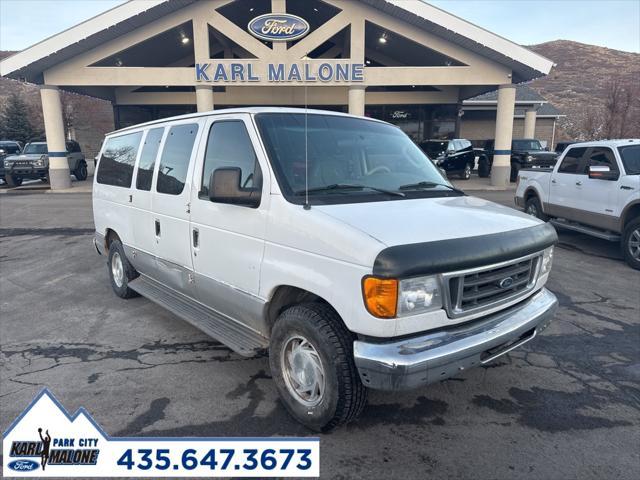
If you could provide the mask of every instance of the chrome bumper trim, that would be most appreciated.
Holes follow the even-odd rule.
[[[451,377],[463,370],[489,362],[534,338],[539,333],[548,326],[558,306],[558,301],[554,294],[544,288],[531,297],[514,306],[482,319],[463,325],[394,342],[374,343],[359,341],[354,341],[354,358],[363,384],[369,388],[394,391],[416,388],[440,381]]]

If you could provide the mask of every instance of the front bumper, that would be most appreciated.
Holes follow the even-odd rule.
[[[382,343],[371,343],[359,340],[354,342],[354,358],[363,384],[369,388],[393,391],[417,388],[449,378],[462,371],[471,367],[487,363],[532,339],[549,324],[558,306],[556,296],[544,288],[537,293],[515,306],[469,324],[392,342]]]
[[[34,178],[36,179],[46,177],[48,173],[48,167],[37,167],[25,165],[15,165],[10,168],[5,168],[5,175],[11,175],[16,176],[24,178]]]

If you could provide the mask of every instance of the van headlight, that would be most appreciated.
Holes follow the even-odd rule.
[[[552,246],[544,250],[542,259],[542,263],[540,273],[540,275],[544,275],[549,273],[551,271],[553,259],[554,247]]]
[[[440,309],[442,308],[442,299],[438,277],[436,276],[425,276],[401,280],[399,283],[399,289],[397,315],[402,316],[414,315]]]
[[[393,318],[419,314],[437,310],[442,308],[442,298],[438,276],[425,276],[401,280],[381,278],[373,276],[368,276],[363,279],[362,287],[365,305],[370,314],[379,318]]]

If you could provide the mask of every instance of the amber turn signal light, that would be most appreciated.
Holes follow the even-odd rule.
[[[364,302],[369,313],[378,318],[395,318],[397,311],[398,287],[398,280],[394,279],[386,279],[370,276],[364,278],[362,283]]]

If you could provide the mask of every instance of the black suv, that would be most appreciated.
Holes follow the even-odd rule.
[[[553,168],[558,158],[557,152],[550,152],[543,148],[539,140],[535,139],[513,139],[511,147],[511,166],[510,181],[515,182],[518,176],[518,173],[521,168]],[[483,142],[483,148],[479,150],[479,154],[478,173],[480,177],[488,177],[490,173],[493,160],[495,140],[487,140]]]
[[[16,141],[0,141],[0,180],[4,182],[5,171],[4,160],[7,156],[19,154],[21,152],[22,148],[21,144]]]
[[[471,142],[465,139],[454,139],[450,140],[429,140],[419,143],[419,146],[433,162],[437,166],[446,172],[447,176],[451,174],[459,175],[463,179],[469,179],[475,163],[475,154]]]

